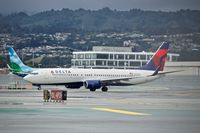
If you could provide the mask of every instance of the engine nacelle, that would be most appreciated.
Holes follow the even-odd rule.
[[[87,80],[85,83],[85,87],[88,89],[97,89],[101,88],[101,81],[99,80]]]

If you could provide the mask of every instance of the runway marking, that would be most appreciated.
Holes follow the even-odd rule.
[[[150,114],[138,112],[133,112],[124,110],[120,110],[109,108],[93,108],[91,109],[102,111],[112,112],[117,113],[129,115],[141,115],[139,116],[144,115],[152,115]]]

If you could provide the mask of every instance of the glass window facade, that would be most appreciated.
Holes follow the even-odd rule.
[[[132,55],[129,55],[129,59],[131,60],[135,59],[135,55],[134,54],[130,54]]]
[[[142,55],[140,55],[140,59],[142,60],[146,60],[146,54]]]
[[[91,54],[85,54],[85,59],[91,59]]]
[[[124,54],[119,54],[118,57],[118,59],[124,59]]]
[[[108,54],[97,54],[96,58],[97,56],[97,59],[108,59]]]
[[[81,61],[75,61],[75,65],[77,66],[81,66]]]
[[[93,60],[90,61],[90,66],[95,66],[95,61]]]
[[[84,55],[82,54],[78,54],[77,57],[79,59],[83,59],[84,57]]]
[[[113,59],[113,54],[110,54],[110,59]]]
[[[124,61],[119,61],[119,66],[124,66]]]
[[[114,61],[108,61],[108,66],[114,66]]]
[[[82,68],[86,67],[97,68],[123,68],[121,69],[128,68],[135,68],[140,67],[146,63],[152,57],[153,53],[133,53],[129,52],[125,53],[113,52],[101,52],[103,53],[96,52],[98,53],[93,52],[89,53],[91,52],[75,52],[74,54],[73,52],[72,67],[77,67]],[[168,54],[168,56],[167,60],[170,61],[176,61],[179,55],[177,54]]]
[[[135,67],[140,67],[141,63],[138,61],[131,61],[130,64],[130,66]]]

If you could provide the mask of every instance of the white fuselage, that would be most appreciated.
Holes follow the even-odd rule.
[[[160,76],[151,76],[154,72],[155,71],[143,70],[134,70],[114,69],[90,69],[66,68],[48,68],[44,69],[40,69],[33,72],[35,74],[30,74],[24,77],[24,79],[34,84],[43,85],[43,84],[47,85],[72,83],[77,82],[84,82],[88,80],[96,80],[105,81],[116,82],[126,84],[137,84],[147,82],[155,79],[159,77]]]

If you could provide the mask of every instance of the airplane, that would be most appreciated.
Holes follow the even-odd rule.
[[[66,88],[77,89],[83,86],[91,91],[96,91],[96,89],[100,89],[104,92],[108,91],[108,86],[126,86],[139,84],[149,82],[161,77],[165,72],[163,72],[165,63],[167,58],[167,55],[169,47],[169,42],[163,42],[161,45],[151,58],[145,65],[140,68],[136,69],[91,69],[69,68],[32,68],[28,66],[23,64],[23,63],[17,55],[13,48],[9,48],[8,51],[9,51],[10,63],[8,66],[12,73],[23,77],[23,79],[27,81],[32,83],[33,85],[38,86],[38,89],[41,89],[41,85],[64,85]],[[165,73],[170,73],[169,71]]]

